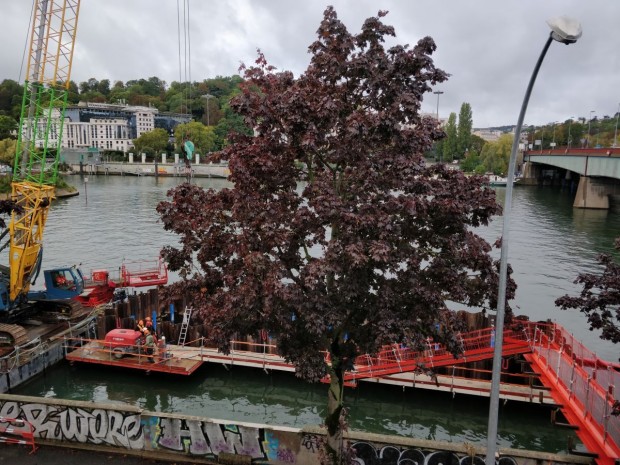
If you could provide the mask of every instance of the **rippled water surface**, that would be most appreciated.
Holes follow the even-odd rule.
[[[320,424],[326,400],[326,386],[307,384],[288,375],[236,368],[229,372],[220,367],[204,367],[188,379],[182,379],[105,369],[62,364],[19,390],[21,394],[134,404],[150,410],[179,412],[215,418],[300,427],[307,424]],[[528,315],[533,320],[552,319],[565,326],[603,358],[618,360],[618,347],[600,340],[597,335],[588,331],[585,319],[579,312],[562,312],[553,305],[556,298],[567,293],[575,294],[579,288],[572,283],[578,273],[598,270],[595,259],[598,253],[612,251],[613,240],[620,232],[620,214],[572,209],[572,197],[556,190],[517,186],[514,192],[509,257],[517,284],[516,313]],[[82,178],[74,177],[69,181],[80,188],[80,196],[57,201],[50,214],[45,235],[44,268],[80,263],[85,271],[99,268],[116,269],[125,260],[155,259],[163,245],[176,243],[175,237],[163,231],[155,210],[157,203],[165,199],[167,190],[179,184],[181,178],[117,177],[91,176],[85,186]],[[398,388],[362,384],[360,388],[346,391],[352,429],[432,439],[486,444],[488,400]],[[501,446],[552,451],[565,450],[567,436],[575,433],[550,426],[549,413],[513,403],[502,406],[499,430]],[[501,235],[502,220],[498,218],[488,227],[478,232],[492,242]],[[227,181],[215,179],[198,179],[197,184],[220,189]],[[497,189],[501,201],[504,190]]]

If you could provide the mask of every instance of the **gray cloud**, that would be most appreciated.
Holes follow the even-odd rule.
[[[426,35],[433,37],[438,47],[434,58],[437,65],[452,75],[450,80],[439,87],[443,92],[439,104],[440,117],[459,110],[461,103],[468,102],[472,107],[475,127],[515,123],[529,77],[549,33],[547,19],[565,14],[581,21],[585,33],[576,45],[552,44],[539,75],[526,116],[526,123],[538,125],[575,116],[588,116],[591,109],[600,117],[616,113],[620,99],[617,84],[620,73],[619,40],[615,31],[620,13],[620,2],[605,0],[549,0],[542,2],[535,0],[480,0],[467,2],[460,0],[334,0],[330,2],[277,0],[229,0],[225,2],[189,1],[191,43],[187,44],[181,31],[181,56],[185,56],[191,44],[191,61],[179,64],[179,43],[177,4],[184,5],[184,0],[84,0],[81,7],[72,77],[77,83],[91,78],[123,81],[157,76],[169,83],[190,76],[194,80],[237,74],[240,63],[252,64],[256,57],[256,50],[261,48],[270,63],[279,69],[302,73],[309,62],[308,45],[313,42],[325,7],[331,3],[351,32],[358,32],[365,18],[376,15],[379,9],[391,12],[384,21],[394,26],[397,34],[396,42],[413,44]],[[0,79],[24,80],[20,70],[29,21],[31,1],[0,0]],[[435,113],[437,99],[431,94],[426,97],[423,110]]]

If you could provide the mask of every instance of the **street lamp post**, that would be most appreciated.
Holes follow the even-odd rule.
[[[616,121],[614,139],[614,143],[613,148],[617,147],[617,142],[618,124],[618,119],[620,116],[620,102],[618,105],[618,109],[616,115]]]
[[[591,128],[592,114],[595,113],[595,110],[591,110],[590,113],[590,115],[588,127],[588,139],[587,143],[588,147],[590,146],[591,132]]]
[[[572,141],[571,132],[572,120],[573,122],[574,116],[571,116],[569,122],[569,127],[567,145],[568,147],[566,148],[570,149]]]
[[[518,138],[514,137],[509,161],[503,218],[499,280],[496,319],[495,326],[495,341],[490,399],[487,440],[487,451],[485,461],[486,465],[496,465],[498,415],[499,411],[499,388],[501,372],[503,341],[504,318],[506,298],[509,235],[514,175],[518,145]],[[514,134],[520,134],[526,110],[536,77],[546,54],[553,40],[566,44],[575,43],[582,34],[581,25],[577,22],[566,17],[562,17],[547,21],[551,31],[535,66],[526,90]]]
[[[432,93],[437,95],[437,100],[436,115],[437,121],[439,125],[439,96],[445,92],[442,91],[435,91]],[[441,156],[442,154],[440,152],[440,163],[441,161]]]
[[[437,95],[437,103],[436,116],[438,123],[439,121],[439,96],[445,92],[442,91],[435,91],[432,93]]]
[[[556,126],[557,122],[553,122],[553,129],[552,142],[550,145],[551,149],[555,149],[556,144],[555,141],[555,136]]]
[[[207,126],[210,126],[210,119],[209,104],[209,100],[216,97],[208,93],[203,95],[200,97],[206,100],[207,120]]]

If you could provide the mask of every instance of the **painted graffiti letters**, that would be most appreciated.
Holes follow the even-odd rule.
[[[278,449],[277,454],[277,460],[282,462],[289,463],[295,463],[296,461],[296,457],[294,452],[288,449]]]
[[[0,417],[27,420],[33,427],[36,438],[76,444],[104,445],[129,450],[159,450],[186,456],[217,457],[224,453],[250,457],[254,463],[286,465],[300,463],[318,463],[324,440],[324,436],[291,429],[275,429],[252,425],[218,423],[211,420],[193,417],[177,418],[167,414],[129,412],[96,404],[60,402],[67,405],[60,405],[49,399],[42,399],[38,402],[28,402],[28,398],[19,398],[3,396],[0,401]],[[485,465],[484,457],[475,454],[474,448],[469,455],[467,446],[462,453],[438,449],[433,450],[400,444],[379,444],[371,441],[361,440],[350,444],[352,462],[356,465]],[[510,456],[503,455],[496,460],[496,465],[535,465],[541,461],[534,457]],[[1,428],[9,423],[0,423]],[[560,462],[548,461],[552,465]]]
[[[260,445],[260,429],[234,425],[224,425],[196,420],[186,420],[170,418],[160,418],[159,427],[159,436],[156,443],[161,447],[177,451],[186,451],[193,455],[217,455],[224,452],[249,456],[253,458],[263,458],[265,455]]]
[[[313,453],[318,452],[320,445],[321,440],[318,435],[305,434],[302,438],[301,444],[304,448]]]
[[[102,444],[131,449],[142,449],[144,445],[143,434],[140,419],[140,415],[109,410],[99,409],[89,410],[75,407],[30,403],[5,402],[0,409],[0,416],[15,418],[23,418],[33,425],[36,437],[47,439],[76,442],[84,444]]]

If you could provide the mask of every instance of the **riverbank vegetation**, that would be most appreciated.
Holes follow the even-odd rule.
[[[190,83],[173,82],[169,84],[157,77],[136,79],[125,82],[119,81],[112,83],[107,79],[99,80],[92,78],[79,84],[71,81],[68,105],[77,105],[80,101],[99,103],[121,103],[154,107],[160,111],[182,114],[190,114],[194,122],[208,128],[210,142],[200,154],[223,149],[227,142],[227,137],[230,130],[251,134],[251,130],[245,125],[239,115],[230,110],[229,100],[239,92],[239,86],[242,81],[241,76],[218,77]],[[6,79],[0,83],[0,143],[5,139],[15,139],[22,104],[23,86],[12,80]],[[171,153],[175,150],[175,146],[168,146],[168,141],[162,145],[160,136],[146,134],[135,141],[147,153],[160,153],[169,149]],[[123,155],[112,151],[103,151],[103,155],[111,159]]]

